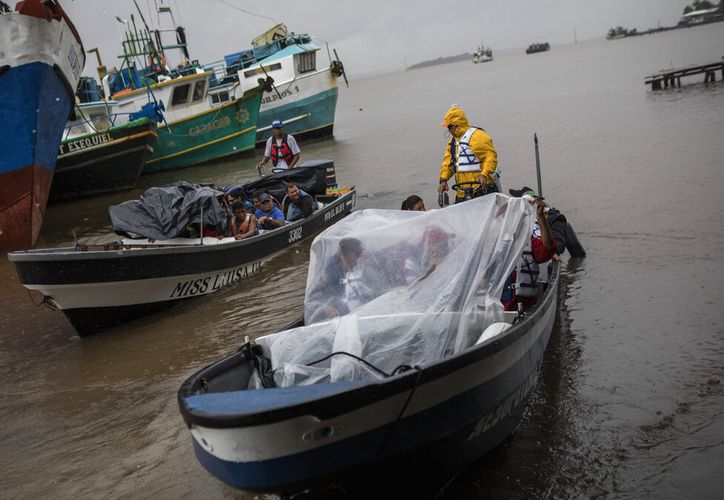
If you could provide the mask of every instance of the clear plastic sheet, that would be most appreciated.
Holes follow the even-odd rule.
[[[521,199],[495,194],[429,212],[378,210],[357,211],[321,233],[312,244],[305,298],[305,326],[256,339],[271,356],[276,384],[283,387],[316,383],[357,380],[375,380],[408,366],[428,364],[462,351],[475,344],[486,327],[503,320],[503,307],[500,298],[506,278],[510,275],[525,246],[529,244],[535,215],[531,205]]]

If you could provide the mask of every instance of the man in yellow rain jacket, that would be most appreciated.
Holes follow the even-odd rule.
[[[497,190],[494,180],[494,175],[497,165],[497,154],[490,136],[482,129],[470,125],[464,111],[457,106],[453,106],[447,112],[441,125],[449,130],[452,137],[446,147],[439,179],[438,193],[442,193],[448,190],[447,182],[454,174],[456,183],[474,183],[479,182],[483,187],[477,186],[473,193],[474,198]],[[458,190],[456,202],[464,201],[464,193]]]

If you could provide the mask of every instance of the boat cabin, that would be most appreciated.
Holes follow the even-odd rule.
[[[210,77],[214,74],[211,72],[201,72],[168,80],[151,85],[150,89],[157,101],[162,101],[165,107],[164,115],[169,123],[197,114],[208,111],[207,95]],[[113,99],[118,101],[119,111],[125,113],[134,113],[140,111],[142,106],[148,102],[148,91],[145,87],[134,90],[126,90],[113,95]]]

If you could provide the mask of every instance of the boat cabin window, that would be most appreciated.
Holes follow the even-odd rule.
[[[220,92],[212,93],[209,94],[211,98],[211,102],[214,104],[222,103],[226,102],[230,100],[229,92],[227,91],[222,91]]]
[[[180,105],[188,102],[189,98],[190,84],[183,84],[185,85],[180,85],[174,88],[173,94],[171,100],[171,105],[174,106]]]
[[[205,80],[201,80],[201,81],[196,82],[193,93],[193,98],[191,99],[195,102],[203,98],[205,94],[206,85],[206,81]]]
[[[257,75],[264,75],[264,69],[268,73],[281,69],[282,66],[281,63],[275,63],[267,66],[264,66],[263,71],[261,66],[244,72],[244,78],[250,78],[254,77]]]
[[[304,73],[314,71],[316,70],[316,51],[314,52],[307,52],[295,55],[297,69],[297,73]]]

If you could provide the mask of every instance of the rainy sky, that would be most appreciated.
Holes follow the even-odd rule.
[[[325,42],[336,49],[350,76],[399,71],[412,64],[435,58],[473,52],[482,42],[497,54],[524,49],[532,42],[548,42],[554,45],[604,38],[609,28],[617,26],[642,30],[658,26],[673,26],[678,21],[688,0],[464,0],[443,2],[435,0],[306,0],[266,2],[246,0],[135,0],[151,28],[171,28],[174,22],[186,28],[191,58],[204,63],[220,60],[226,54],[249,48],[252,39],[280,21],[285,23],[290,31],[311,34],[326,58]],[[130,22],[133,13],[138,27],[143,26],[133,0],[62,0],[62,4],[81,34],[86,50],[98,46],[105,66],[119,65],[118,55],[122,52],[120,40],[127,25],[115,18]],[[95,75],[95,54],[89,54],[84,74]],[[169,62],[175,64],[181,59],[177,51],[170,51]],[[170,7],[171,13],[158,11],[160,7]],[[172,42],[171,34],[167,34],[166,44]]]

